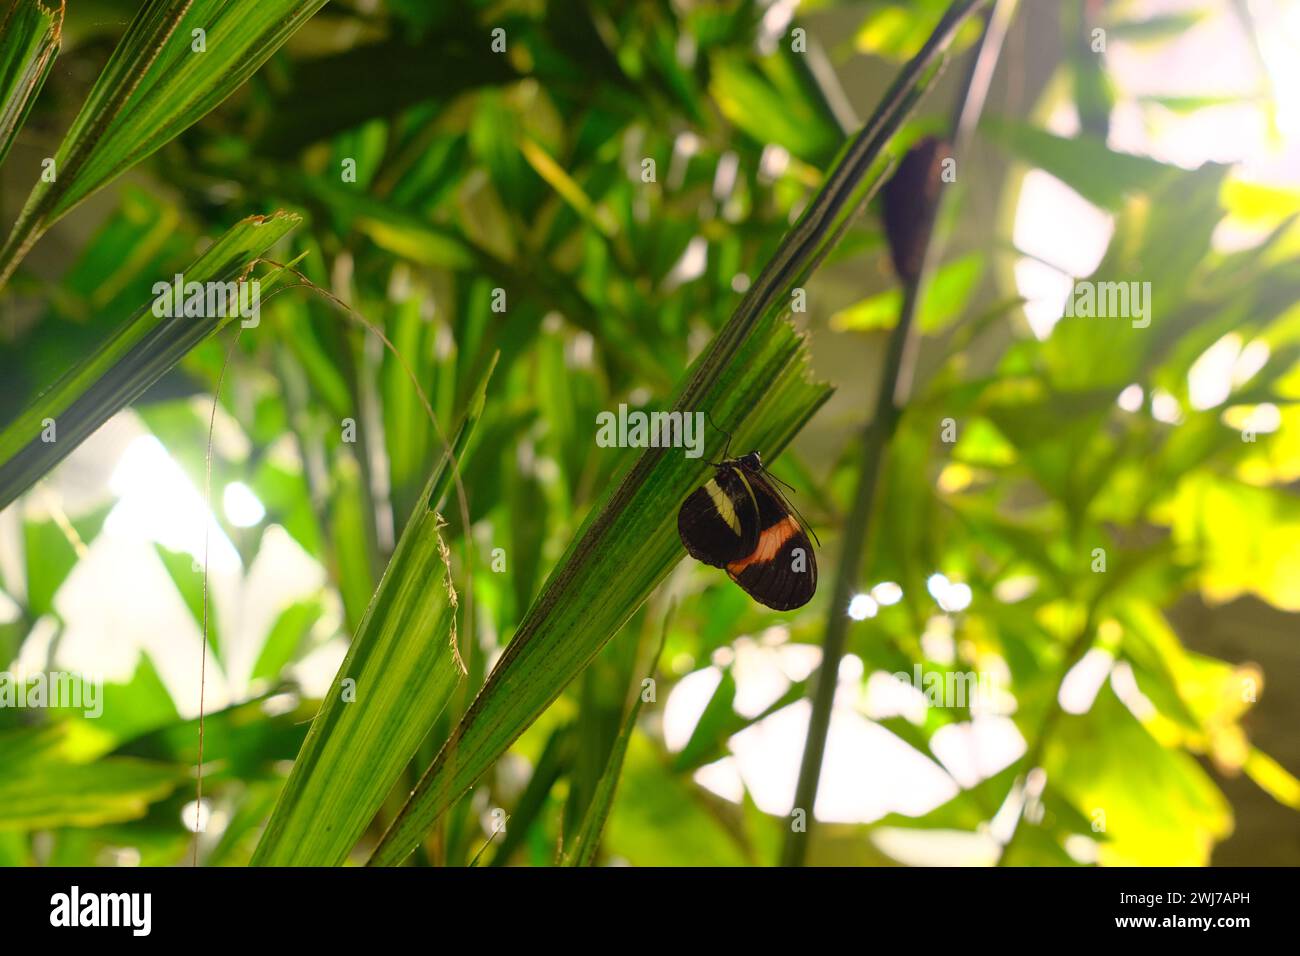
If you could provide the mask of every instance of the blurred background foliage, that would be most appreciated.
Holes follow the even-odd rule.
[[[1300,180],[1299,17],[1293,3],[1026,1],[1016,9],[981,127],[946,191],[910,402],[888,454],[831,724],[810,863],[1052,864],[1300,863],[1296,664],[1300,591]],[[151,299],[151,291],[244,217],[287,209],[302,216],[275,253],[381,328],[412,369],[447,432],[488,382],[472,446],[461,462],[471,528],[452,500],[443,508],[456,586],[473,589],[473,629],[459,638],[468,673],[353,855],[361,862],[463,712],[596,501],[619,473],[619,455],[594,444],[598,411],[663,406],[812,195],[841,145],[936,24],[947,3],[335,0],[325,5],[220,106],[53,226],[0,292],[0,422],[8,423]],[[8,864],[171,864],[188,860],[196,817],[201,863],[245,864],[442,448],[399,360],[317,294],[292,288],[265,299],[259,328],[208,339],[0,515],[0,671],[104,674],[104,712],[0,709],[0,860]],[[900,302],[876,207],[869,208],[807,288],[806,327],[816,374],[839,389],[774,466],[821,537],[822,591],[808,608],[780,616],[755,604],[717,572],[684,561],[585,670],[433,830],[414,863],[550,865],[558,860],[640,865],[772,864],[785,840],[826,614],[830,581],[882,352]],[[135,12],[132,2],[69,2],[59,55],[0,171],[0,214],[11,223]],[[214,429],[203,804],[195,805],[207,414],[229,352]],[[1073,279],[1150,282],[1152,323],[1060,316]],[[997,688],[990,700],[938,708],[892,676],[978,673]],[[894,142],[894,153],[946,126],[961,69],[951,69]],[[952,47],[958,60],[979,34],[970,22]],[[612,798],[603,835],[586,812]]]

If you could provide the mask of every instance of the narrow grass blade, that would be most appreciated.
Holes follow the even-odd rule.
[[[37,0],[16,0],[0,22],[0,166],[2,166],[15,137],[22,126],[51,68],[60,44],[64,9],[62,5],[47,5]]]
[[[525,842],[531,828],[544,811],[552,790],[572,761],[573,739],[573,725],[564,724],[552,733],[535,764],[527,785],[511,812],[503,838],[498,842],[490,865],[495,867],[508,864],[514,854]]]
[[[623,481],[609,491],[571,546],[453,737],[453,742],[445,747],[371,862],[397,863],[435,820],[545,708],[630,617],[681,558],[683,551],[676,531],[676,511],[682,500],[706,478],[708,456],[692,460],[677,450],[649,449],[632,463]],[[715,422],[735,436],[738,446],[762,448],[769,456],[778,452],[829,395],[829,388],[808,382],[804,342],[776,308],[751,335],[731,346],[731,361],[717,366],[706,357],[698,366],[707,370],[707,380],[691,379],[676,407],[707,409]]]
[[[803,698],[807,692],[808,680],[793,682],[782,695],[757,714],[744,717],[734,709],[736,685],[731,669],[727,669],[684,748],[676,754],[671,763],[672,770],[679,774],[685,774],[727,756],[727,742],[733,736]]]
[[[468,711],[372,855],[371,865],[394,865],[404,859],[443,812],[469,788],[558,695],[630,617],[684,554],[675,527],[678,506],[708,474],[707,458],[694,460],[664,449],[646,449],[592,512]],[[734,448],[759,449],[770,462],[829,395],[829,388],[809,383],[803,343],[783,316],[789,294],[820,264],[886,171],[885,147],[933,78],[942,43],[934,45],[901,72],[866,125],[845,146],[822,187],[724,327],[694,366],[673,404],[675,411],[707,410],[714,422],[734,436]],[[955,3],[943,31],[944,41],[982,0]]]
[[[566,841],[561,861],[564,866],[589,866],[594,863],[604,828],[613,805],[628,746],[636,727],[645,697],[639,681],[634,680],[632,685],[633,699],[607,757],[604,766],[576,833]],[[647,670],[653,674],[659,660],[671,617],[671,609],[665,618],[663,631],[656,645]]]
[[[708,474],[707,456],[690,460],[678,450],[649,449],[637,459],[624,479],[607,493],[565,555],[447,746],[441,752],[372,859],[372,863],[399,863],[453,800],[464,792],[592,659],[679,561],[684,552],[677,534],[676,513],[681,502]],[[808,382],[804,341],[780,314],[772,314],[754,333],[735,345],[734,360],[712,370],[704,390],[690,408],[708,409],[713,420],[736,437],[738,447],[761,448],[771,456],[778,452],[829,395],[830,388]]]
[[[534,140],[526,135],[521,135],[519,142],[520,152],[529,164],[582,219],[609,239],[617,232],[617,225],[607,213],[603,213],[590,199],[579,184],[563,169],[549,153]]]
[[[138,397],[195,346],[224,326],[230,318],[214,316],[156,317],[151,304],[143,307],[97,350],[41,394],[0,433],[0,511],[59,462],[109,418]],[[236,224],[183,272],[185,282],[233,282],[301,220],[296,215],[277,213],[268,217],[251,217]],[[264,295],[269,281],[262,279]]]
[[[594,862],[606,820],[612,807],[628,744],[634,732],[641,708],[642,698],[638,696],[624,721],[577,834],[573,837],[570,847],[561,861],[564,866],[590,866]]]
[[[932,188],[940,179],[940,165],[951,147],[935,138],[914,145],[885,190],[885,226],[895,268],[905,288],[897,322],[890,336],[878,381],[875,408],[862,437],[856,490],[840,548],[808,730],[795,792],[794,808],[814,809],[821,767],[847,631],[847,609],[867,540],[877,485],[911,381],[917,341],[912,332],[932,250],[932,226],[942,193]],[[979,0],[954,0],[924,45],[899,77],[924,73],[949,45],[963,23],[983,3]],[[986,85],[992,74],[978,69],[995,34],[1000,45],[1002,33],[991,29],[991,24],[1006,22],[991,10],[985,22],[980,52],[970,73],[953,121],[953,137],[962,137],[974,121],[967,107],[984,99],[983,91],[972,96],[978,82]],[[802,865],[809,842],[808,827],[787,831],[782,854],[782,865]]]
[[[435,509],[453,480],[452,459],[444,454],[433,472],[405,529],[330,691],[316,717],[252,861],[253,865],[339,865],[362,835],[465,674],[456,646],[457,598],[451,580],[448,550],[439,532],[444,520]],[[487,377],[452,442],[454,459],[460,462],[482,409]]]
[[[95,191],[164,145],[225,100],[327,0],[147,0],[127,29],[57,151],[52,182],[43,179],[35,186],[0,254],[0,286],[4,283],[34,242],[54,222]]]

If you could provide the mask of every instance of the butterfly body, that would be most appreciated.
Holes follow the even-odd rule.
[[[757,452],[716,463],[714,476],[684,500],[678,516],[678,532],[689,554],[703,563],[726,570],[731,579],[762,604],[777,610],[789,610],[805,605],[815,592],[817,575],[815,555],[807,533],[765,471]]]

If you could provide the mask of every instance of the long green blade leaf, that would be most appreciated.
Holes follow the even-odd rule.
[[[138,397],[195,346],[229,322],[229,315],[157,317],[151,304],[143,307],[90,356],[73,368],[39,396],[0,433],[0,510],[56,465],[109,418]],[[295,214],[277,213],[268,217],[251,217],[236,224],[182,272],[186,283],[232,282],[301,220]]]
[[[603,831],[613,805],[629,743],[635,731],[642,706],[646,699],[639,682],[634,679],[632,689],[635,694],[613,743],[577,831],[562,850],[561,864],[568,866],[590,866],[595,860]],[[665,619],[664,630],[649,662],[649,673],[655,671],[667,634],[671,609]]]
[[[63,18],[63,6],[49,7],[37,0],[16,0],[0,22],[0,166],[2,166],[15,137],[22,126],[51,68],[60,44]]]
[[[372,855],[371,865],[395,865],[404,859],[443,812],[470,787],[559,694],[629,618],[684,554],[676,531],[676,512],[683,499],[707,477],[707,459],[694,460],[654,448],[645,451],[595,509],[552,575],[483,688]],[[673,407],[684,412],[706,409],[714,422],[734,436],[736,448],[759,448],[770,461],[830,394],[828,388],[808,382],[803,343],[783,316],[790,291],[807,277],[835,243],[884,173],[884,148],[934,77],[934,63],[963,20],[984,1],[967,0],[953,6],[932,43],[901,72],[869,121],[845,147],[820,190],[728,322],[694,366]]]
[[[252,861],[254,865],[337,865],[342,863],[372,819],[465,674],[455,644],[456,595],[452,585],[448,551],[439,531],[444,521],[435,509],[453,479],[453,459],[444,454],[425,487],[308,736]],[[454,461],[460,461],[482,409],[487,376],[452,442]]]
[[[603,830],[613,803],[628,744],[635,730],[643,699],[639,694],[622,725],[581,825],[562,861],[565,866],[589,866],[594,862]]]
[[[615,634],[684,555],[675,526],[679,503],[706,478],[707,458],[691,459],[664,449],[648,449],[596,510],[553,574],[463,720],[376,851],[371,863],[396,864],[410,851],[441,812],[474,781],[547,706]],[[707,408],[713,420],[736,437],[737,447],[760,448],[770,455],[779,451],[830,394],[830,388],[808,382],[805,343],[781,314],[773,311],[752,335],[735,344],[732,361],[720,367],[699,363],[708,373],[703,394],[691,400],[690,410]],[[682,408],[695,391],[688,385],[676,407]]]
[[[96,83],[54,157],[54,178],[38,181],[0,254],[0,285],[6,280],[30,247],[46,229],[86,197],[164,145],[225,100],[327,0],[148,0],[137,14]]]
[[[27,727],[0,733],[0,765],[7,771],[0,778],[0,832],[69,827],[91,827],[143,817],[151,804],[171,793],[185,778],[178,765],[123,756],[88,762],[74,760],[69,752],[67,725],[54,724],[43,727]]]

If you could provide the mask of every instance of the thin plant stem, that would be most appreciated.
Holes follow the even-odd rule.
[[[816,679],[811,714],[796,788],[794,808],[805,810],[805,827],[787,832],[781,859],[782,866],[801,866],[805,862],[814,819],[815,804],[838,679],[848,633],[847,609],[873,529],[871,519],[888,449],[909,394],[919,340],[912,332],[924,291],[924,285],[934,256],[933,228],[942,190],[923,212],[923,222],[918,224],[924,251],[919,270],[904,282],[899,320],[890,336],[880,379],[874,413],[863,432],[859,462],[859,478],[846,528],[828,615],[821,662]],[[982,108],[1015,0],[998,0],[986,10],[983,34],[960,93],[952,121],[953,152],[967,140]],[[956,12],[956,4],[945,16],[950,19]]]

